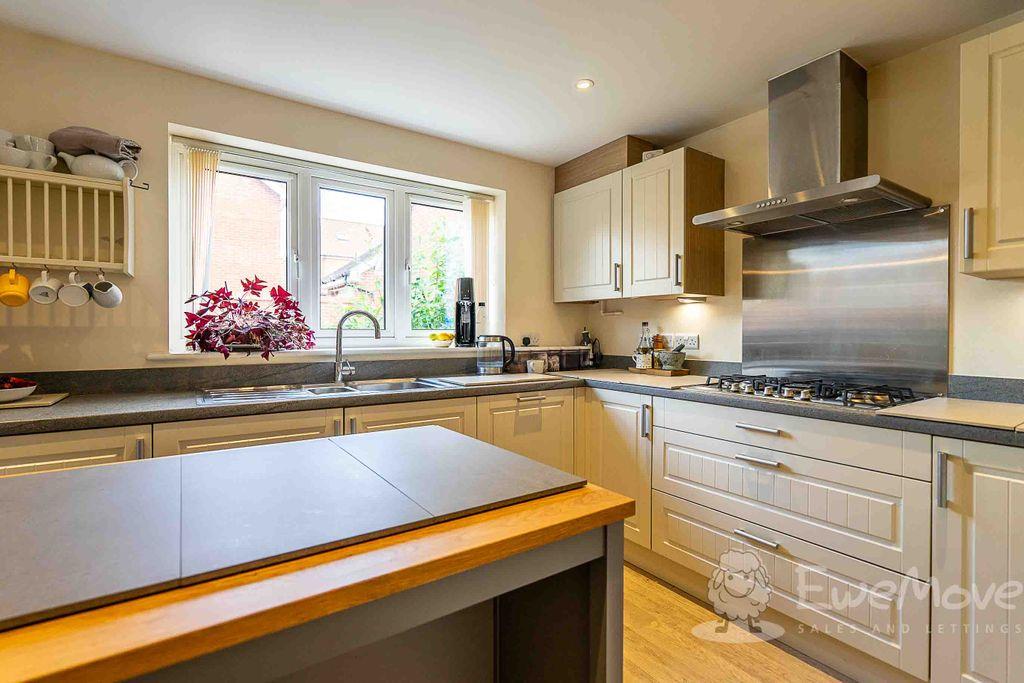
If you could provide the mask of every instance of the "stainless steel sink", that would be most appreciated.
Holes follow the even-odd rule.
[[[203,390],[198,401],[202,404],[241,403],[255,403],[282,400],[307,399],[319,396],[360,393],[382,393],[448,387],[455,386],[439,380],[415,378],[367,380],[346,383],[305,385],[283,385]]]
[[[447,383],[437,380],[414,378],[368,380],[352,382],[342,385],[330,385],[310,387],[308,390],[312,393],[320,395],[327,394],[340,393],[345,390],[363,393],[378,393],[447,387],[453,386]]]
[[[304,385],[273,385],[271,386],[241,387],[222,389],[204,389],[199,399],[200,404],[241,403],[254,403],[279,400],[300,399],[308,397],[308,393]]]

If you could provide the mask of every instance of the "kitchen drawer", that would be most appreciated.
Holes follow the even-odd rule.
[[[930,576],[930,536],[931,490],[930,483],[800,456],[657,427],[654,434],[653,488],[747,520],[754,520],[765,526],[893,570],[923,578]]]
[[[6,476],[113,463],[151,456],[151,426],[140,426],[97,429],[14,436],[0,438],[0,476]]]
[[[197,420],[158,424],[153,426],[154,455],[163,456],[195,453],[334,436],[342,434],[342,410],[316,410],[271,414]]]
[[[923,679],[928,677],[929,643],[929,588],[927,584],[697,504],[655,490],[653,500],[653,550],[673,561],[704,576],[712,576],[722,553],[731,550],[750,551],[758,556],[767,574],[772,591],[769,602],[771,608],[905,672]],[[735,531],[745,532],[777,546],[773,547],[746,539]]]
[[[659,397],[654,403],[654,424],[658,426],[859,467],[929,481],[931,477],[931,437],[926,435],[831,421]]]

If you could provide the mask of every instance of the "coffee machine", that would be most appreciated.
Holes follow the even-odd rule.
[[[476,304],[473,289],[473,279],[467,277],[456,279],[455,326],[455,346],[460,347],[472,347],[476,345]]]

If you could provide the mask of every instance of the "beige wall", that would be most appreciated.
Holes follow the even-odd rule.
[[[65,125],[87,125],[136,139],[143,147],[141,180],[151,183],[151,191],[137,193],[136,278],[115,278],[125,289],[126,303],[112,312],[93,306],[73,310],[59,304],[48,307],[33,305],[0,311],[0,371],[144,367],[147,354],[167,352],[167,149],[169,122],[507,191],[506,273],[507,280],[506,329],[512,337],[534,331],[547,343],[570,343],[581,328],[585,309],[579,306],[557,306],[551,303],[551,205],[553,169],[535,163],[262,94],[191,75],[32,35],[0,25],[0,80],[4,85],[0,128],[43,136]]]
[[[957,237],[958,151],[959,45],[967,40],[1024,19],[1024,11],[870,69],[869,75],[869,169],[931,197],[936,204],[953,203],[953,237]],[[951,372],[957,374],[1024,378],[1024,281],[987,281],[956,273],[952,275]],[[642,318],[664,332],[701,333],[702,348],[692,356],[710,360],[741,361],[740,239],[730,236],[726,249],[727,296],[710,298],[707,305],[685,305],[663,302],[626,302],[622,318],[602,317],[594,307],[587,320],[609,354],[631,354]],[[729,206],[765,197],[767,180],[767,115],[765,109],[687,140],[686,144],[726,159],[726,202]]]

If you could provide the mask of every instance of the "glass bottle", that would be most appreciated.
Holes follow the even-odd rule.
[[[648,357],[644,365],[637,364],[640,367],[652,367],[651,358],[653,350],[653,345],[649,323],[645,321],[642,324],[640,339],[636,349],[637,355],[641,358]]]

